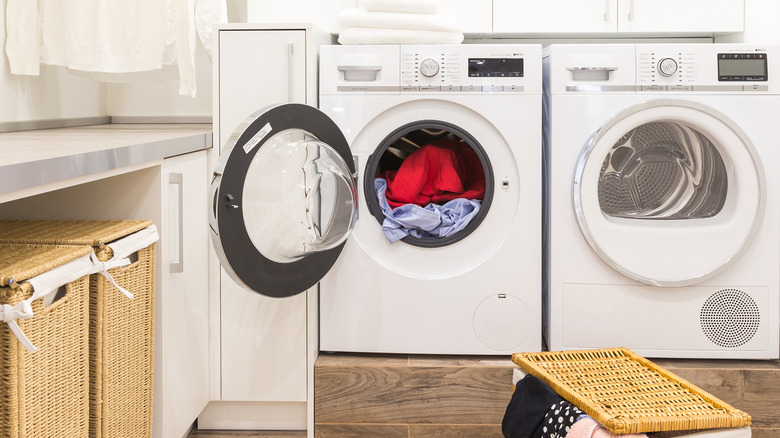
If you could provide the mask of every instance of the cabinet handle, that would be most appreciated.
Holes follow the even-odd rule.
[[[605,0],[605,4],[604,21],[607,22],[609,21],[609,9],[610,1],[612,0]]]
[[[178,214],[178,262],[170,262],[170,273],[182,273],[184,270],[184,238],[183,201],[183,173],[169,173],[169,186],[174,185],[178,185],[178,207],[179,205]]]
[[[293,79],[294,57],[294,43],[290,42],[292,43],[288,43],[288,102],[293,102]]]
[[[628,17],[628,21],[632,21],[633,19],[634,0],[629,0],[629,6]]]

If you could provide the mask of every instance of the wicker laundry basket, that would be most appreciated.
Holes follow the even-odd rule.
[[[150,437],[152,430],[154,353],[154,308],[156,244],[152,243],[137,250],[137,258],[130,265],[112,268],[107,271],[118,285],[133,294],[133,299],[128,299],[102,274],[93,274],[89,280],[90,296],[90,438]],[[0,221],[0,242],[48,243],[91,246],[100,262],[110,261],[115,256],[111,245],[152,226],[152,221]]]
[[[736,409],[697,387],[625,348],[560,352],[516,353],[512,356],[514,362],[529,373],[543,381],[565,399],[581,409],[613,433],[620,434],[665,431],[742,427],[751,425],[751,417],[746,413]]]
[[[0,438],[64,437],[86,437],[89,430],[89,271],[84,271],[83,266],[91,266],[88,255],[92,252],[90,247],[39,245],[0,245],[0,302],[3,306],[4,323],[0,327]],[[65,283],[55,283],[49,298],[57,299],[44,307],[44,298],[33,298],[47,288],[35,291],[30,279],[54,271],[68,271]],[[12,307],[17,308],[27,300],[34,316],[28,318],[11,319]],[[28,351],[11,328],[16,323],[22,334],[38,351]],[[73,270],[73,264],[82,266]]]

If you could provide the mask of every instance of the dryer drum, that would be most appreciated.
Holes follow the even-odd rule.
[[[602,212],[613,217],[645,219],[685,219],[706,218],[718,215],[725,203],[728,185],[727,173],[722,157],[713,143],[704,134],[693,128],[680,123],[664,121],[643,124],[633,129],[620,138],[611,149],[603,162],[598,182],[598,199]]]
[[[476,229],[488,213],[492,200],[495,182],[492,166],[485,150],[476,138],[460,127],[447,122],[436,120],[422,120],[407,124],[396,129],[382,140],[367,161],[363,181],[367,207],[380,224],[385,220],[374,186],[374,179],[389,171],[397,171],[407,157],[427,144],[441,142],[459,143],[467,146],[476,156],[480,164],[480,178],[484,175],[484,194],[481,200],[481,206],[475,217],[461,230],[449,236],[426,239],[409,236],[402,239],[404,243],[422,247],[439,247],[452,244],[464,238]]]

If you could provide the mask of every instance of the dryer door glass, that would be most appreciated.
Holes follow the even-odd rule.
[[[594,251],[615,270],[632,279],[646,284],[664,286],[683,286],[698,283],[720,273],[750,246],[762,220],[765,207],[765,181],[761,161],[747,135],[728,117],[706,106],[682,100],[657,100],[636,105],[614,116],[588,140],[577,163],[573,191],[575,212],[582,233]]]
[[[225,270],[236,282],[253,291],[269,296],[289,296],[303,291],[317,283],[335,261],[357,220],[357,189],[353,178],[354,166],[348,145],[337,126],[319,110],[303,105],[289,104],[261,110],[249,117],[234,133],[218,161],[212,186],[211,232],[213,242]]]
[[[644,123],[622,136],[613,146],[604,159],[598,185],[598,196],[601,209],[608,216],[639,219],[687,219],[706,218],[718,215],[725,203],[728,185],[728,177],[722,157],[710,139],[698,130],[685,124],[669,121]]]

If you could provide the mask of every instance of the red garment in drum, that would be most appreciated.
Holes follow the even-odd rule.
[[[424,207],[430,203],[443,204],[456,198],[477,199],[483,199],[485,191],[485,176],[481,161],[474,150],[465,143],[452,140],[439,140],[426,145],[409,155],[403,162],[398,170],[387,170],[379,176],[387,180],[386,196],[389,205],[394,208],[407,204],[416,204]]]

